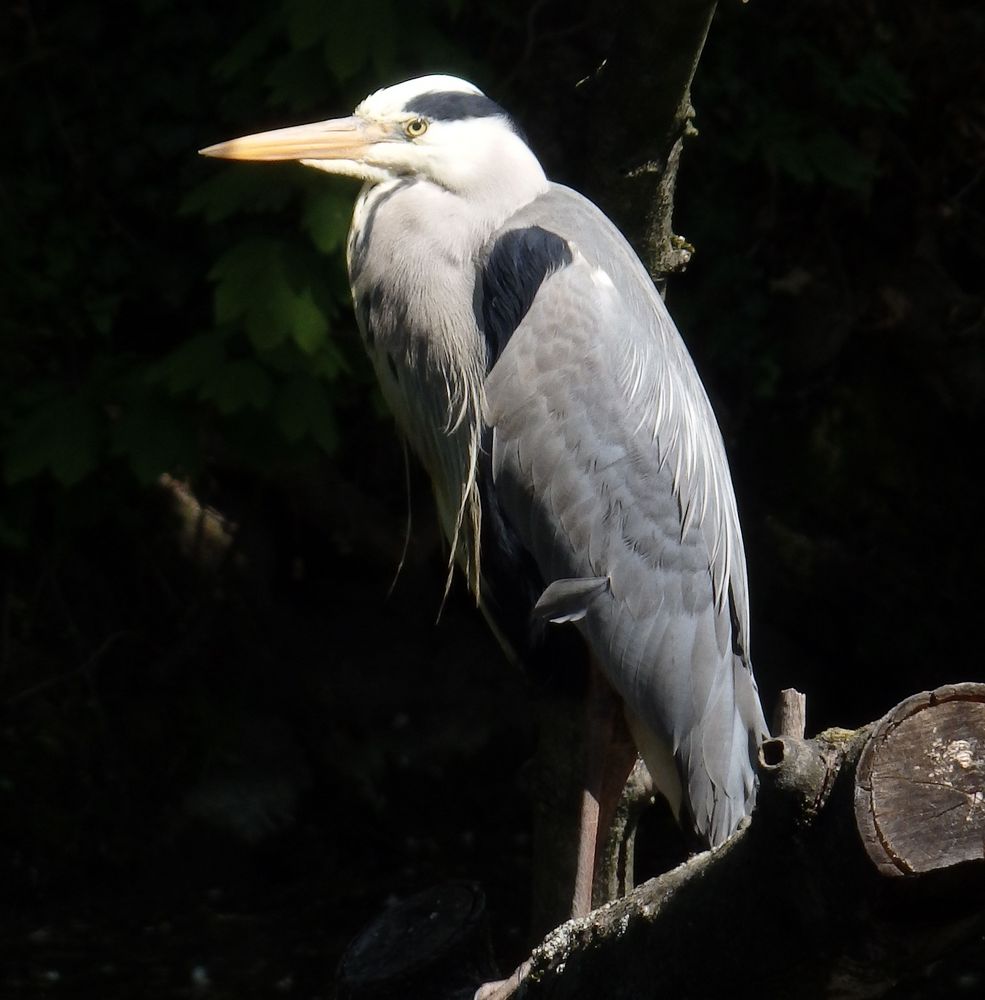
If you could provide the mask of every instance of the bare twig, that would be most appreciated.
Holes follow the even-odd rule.
[[[773,734],[778,737],[788,736],[800,739],[804,737],[806,730],[806,695],[791,688],[781,690],[773,715]]]

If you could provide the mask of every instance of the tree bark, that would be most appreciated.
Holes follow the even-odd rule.
[[[752,820],[717,850],[705,852],[580,919],[569,921],[547,935],[517,972],[492,995],[513,1000],[643,1000],[648,997],[700,998],[729,995],[837,1000],[878,997],[938,961],[985,929],[985,684],[956,684],[910,697],[877,722],[857,730],[829,730],[810,740],[783,735],[764,742],[759,761],[760,795]],[[488,931],[474,890],[458,886],[418,897],[378,918],[351,946],[342,965],[348,997],[424,996],[462,1000],[489,974]],[[395,969],[395,985],[381,973]]]
[[[649,997],[703,998],[729,995],[836,1000],[879,997],[985,931],[985,684],[951,685],[909,698],[876,723],[854,731],[829,730],[810,740],[784,735],[765,741],[759,758],[760,796],[752,820],[717,850],[702,853],[617,900],[551,931],[495,997],[516,1000],[644,1000]],[[342,967],[349,973],[349,997],[422,996],[460,1000],[490,974],[484,924],[473,895],[456,888],[456,906],[417,899],[381,918],[353,943]],[[359,970],[369,970],[374,992],[360,993],[351,986]],[[397,992],[379,978],[386,965],[400,970]]]
[[[875,724],[856,731],[831,730],[810,741],[784,736],[766,742],[762,750],[760,799],[752,822],[716,851],[703,853],[586,917],[558,927],[532,952],[528,969],[514,995],[517,1000],[577,1000],[603,996],[615,1000],[654,996],[705,997],[739,992],[767,997],[876,998],[985,927],[985,684],[961,684],[914,696]]]
[[[593,136],[597,144],[582,186],[599,201],[639,252],[656,283],[687,266],[694,249],[672,231],[674,190],[685,137],[695,134],[690,88],[717,4],[714,0],[663,0],[659,3],[615,3],[612,20],[620,25],[604,64],[582,85],[585,113],[590,121],[604,121],[606,127]]]
[[[772,722],[772,732],[777,736],[790,736],[803,739],[806,731],[806,696],[792,688],[781,690],[779,697],[774,710]]]

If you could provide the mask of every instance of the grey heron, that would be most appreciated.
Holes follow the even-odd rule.
[[[640,260],[611,221],[587,198],[550,181],[509,115],[474,85],[450,76],[426,76],[379,90],[360,103],[352,116],[247,136],[204,149],[206,155],[245,160],[296,160],[316,169],[363,179],[348,240],[349,276],[359,329],[394,418],[429,475],[452,557],[506,645],[523,658],[547,629],[569,623],[580,632],[598,669],[622,701],[635,744],[679,821],[707,847],[723,843],[755,804],[755,752],[767,729],[751,667],[746,564],[730,473],[718,424],[685,345]]]

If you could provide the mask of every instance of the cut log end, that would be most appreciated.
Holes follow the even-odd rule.
[[[985,861],[985,684],[968,683],[948,686],[907,699],[876,724],[859,762],[856,778],[855,806],[856,822],[867,853],[880,872],[892,876],[916,876],[946,870],[962,864]]]

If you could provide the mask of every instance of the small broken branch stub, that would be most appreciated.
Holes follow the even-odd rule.
[[[806,731],[806,695],[792,688],[781,690],[773,715],[772,724],[774,736],[779,737],[787,736],[803,739]]]

